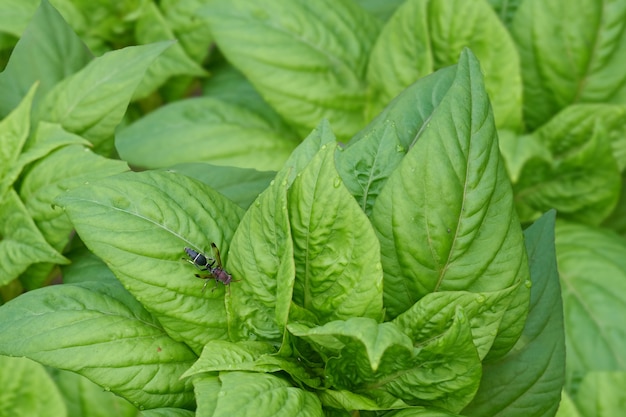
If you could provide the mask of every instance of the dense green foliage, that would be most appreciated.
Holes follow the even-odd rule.
[[[311,1],[184,0],[109,2],[70,0],[0,0],[0,193],[0,356],[0,415],[240,416],[611,416],[624,402],[626,333],[622,318],[626,313],[626,199],[621,197],[626,155],[626,27],[626,0],[564,0],[487,1],[483,0]],[[204,293],[184,250],[186,246],[209,256],[214,242],[233,281],[228,287],[216,281]]]

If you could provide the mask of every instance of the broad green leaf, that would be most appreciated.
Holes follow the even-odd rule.
[[[626,73],[622,70],[626,57],[626,31],[621,27],[626,16],[626,3],[619,1],[577,0],[569,2],[558,0],[525,0],[520,6],[513,21],[512,31],[520,56],[524,90],[524,116],[528,129],[534,130],[570,104],[581,103],[603,103],[626,104]]]
[[[91,252],[85,246],[81,246],[65,254],[73,261],[68,265],[64,265],[61,269],[64,284],[69,284],[79,283],[87,281],[104,281],[106,282],[117,281],[112,271],[108,268],[104,262]]]
[[[291,333],[308,341],[322,354],[329,357],[326,362],[326,377],[334,388],[351,390],[367,396],[369,392],[384,391],[410,405],[430,405],[457,412],[470,401],[478,387],[481,373],[480,363],[466,318],[461,309],[457,309],[455,315],[448,328],[441,331],[434,329],[425,339],[413,341],[392,322],[380,323],[368,318],[354,318],[343,321],[333,321],[319,327],[310,327],[292,322],[287,326]],[[380,410],[389,407],[380,405]]]
[[[231,272],[237,276],[245,277],[235,290],[228,306],[230,319],[229,323],[231,339],[237,340],[250,338],[280,342],[288,318],[295,278],[294,249],[287,209],[287,180],[288,170],[280,172],[267,190],[263,192],[244,216],[233,238],[229,255]]]
[[[626,394],[624,390],[626,386],[626,372],[591,372],[584,377],[577,393],[574,398],[575,402],[583,417],[591,416],[606,417],[618,416],[623,413],[626,402]]]
[[[231,165],[262,170],[279,169],[297,144],[293,137],[284,137],[274,130],[273,124],[247,108],[209,97],[189,99],[173,103],[160,108],[119,132],[116,136],[116,147],[121,157],[133,165],[149,168],[160,168],[180,163],[205,161],[220,165]]]
[[[134,98],[142,98],[150,94],[171,77],[184,75],[188,76],[201,77],[208,75],[207,71],[203,69],[201,65],[188,56],[180,43],[175,43],[160,56],[155,61],[148,69],[145,77],[137,88]],[[138,43],[145,44],[167,40],[177,40],[176,36],[159,8],[155,3],[149,2],[142,9],[142,13],[135,26],[135,37]]]
[[[530,303],[530,309],[522,335],[511,351],[499,360],[485,362],[483,366],[483,378],[480,389],[470,406],[463,410],[463,415],[471,417],[504,415],[514,417],[553,416],[558,406],[564,381],[565,357],[562,304],[554,246],[554,231],[555,211],[550,211],[525,231],[525,242],[528,253],[532,283]]]
[[[64,417],[68,415],[63,399],[57,387],[43,366],[26,358],[13,358],[0,355],[0,385],[2,389],[0,393],[0,416],[41,416],[46,415]]]
[[[271,374],[246,372],[222,372],[217,379],[207,378],[194,381],[196,395],[198,402],[197,416],[230,417],[248,416],[263,417],[320,417],[324,416],[320,402],[314,393],[292,386],[284,379]]]
[[[384,27],[371,53],[367,76],[372,94],[373,108],[375,112],[417,80],[439,69],[455,63],[463,48],[469,47],[479,59],[485,75],[485,87],[491,99],[497,128],[521,130],[521,105],[522,89],[518,58],[513,41],[505,27],[485,0],[408,0],[401,5]]]
[[[185,246],[210,255],[210,242],[215,242],[223,256],[222,260],[226,263],[230,241],[242,215],[242,210],[217,192],[196,181],[184,176],[166,172],[124,173],[93,182],[86,186],[74,189],[58,198],[58,204],[64,207],[81,238],[90,249],[106,263],[129,291],[150,311],[154,314],[171,336],[188,344],[198,353],[209,340],[227,338],[226,310],[224,304],[224,290],[201,292],[204,283],[193,276],[198,270],[183,261]]]
[[[514,132],[501,129],[498,133],[500,150],[507,170],[508,175],[512,183],[515,184],[519,181],[525,165],[534,159],[539,163],[544,163],[549,164],[553,163],[552,155],[548,147],[535,135],[519,135]]]
[[[25,271],[27,267],[33,264],[43,262],[58,263],[62,264],[69,262],[47,242],[38,229],[17,193],[11,188],[5,195],[3,201],[0,201],[0,259],[4,260],[0,264],[0,285],[5,285]]]
[[[168,170],[181,173],[204,183],[239,205],[241,208],[246,209],[251,205],[261,192],[267,188],[272,180],[277,174],[272,171],[259,171],[252,169],[241,168],[230,166],[221,166],[204,163],[186,163],[173,166]]]
[[[30,129],[30,116],[33,98],[37,89],[37,85],[33,85],[19,105],[6,117],[0,121],[0,200],[1,202],[6,191],[14,182],[21,170],[17,163],[23,147],[28,137]]]
[[[121,120],[134,91],[147,69],[157,56],[170,46],[171,42],[161,42],[155,44],[129,47],[109,52],[93,60],[81,70],[56,85],[45,98],[39,113],[41,120],[59,123],[67,130],[85,137],[95,145],[99,145],[104,141],[113,137],[114,130]]]
[[[254,88],[244,75],[231,65],[227,63],[216,67],[211,66],[211,76],[202,84],[202,94],[249,110],[256,114],[261,118],[278,134],[286,138],[292,138],[296,141],[300,140],[300,135],[296,134],[281,117],[262,97]]]
[[[610,231],[581,225],[564,223],[557,224],[556,235],[557,256],[562,288],[567,358],[567,378],[568,388],[585,374],[592,371],[626,371],[626,357],[621,353],[626,351],[626,332],[623,319],[626,313],[626,240]]]
[[[520,5],[524,0],[488,0],[488,2],[494,10],[500,19],[507,28],[510,28],[514,17]]]
[[[561,401],[555,417],[582,417],[578,411],[572,399],[564,389],[562,392]]]
[[[163,0],[158,3],[161,10],[170,28],[175,34],[187,54],[195,61],[201,63],[213,52],[211,47],[213,40],[210,33],[210,29],[204,20],[198,18],[198,9],[207,2],[203,0]]]
[[[278,355],[275,347],[266,342],[244,341],[236,343],[220,340],[214,340],[205,345],[198,361],[183,374],[183,378],[203,373],[221,371],[242,371],[271,373],[283,371],[289,374],[294,380],[314,388],[320,387],[321,383],[319,378],[311,375],[309,371],[296,359],[283,357]]]
[[[129,400],[137,407],[153,408],[169,406],[190,408],[193,404],[193,394],[189,383],[177,380],[197,357],[187,346],[170,338],[155,319],[117,283],[87,282],[81,284],[52,286],[26,293],[0,307],[0,332],[3,336],[0,342],[0,354],[16,356],[25,356],[46,365],[79,373],[101,386]]]
[[[405,311],[426,294],[439,291],[489,292],[503,290],[528,279],[528,268],[522,233],[514,208],[512,192],[499,151],[493,117],[475,57],[467,49],[461,56],[454,82],[424,128],[419,138],[389,179],[376,200],[371,218],[380,240],[384,277],[384,301],[388,317],[393,318]],[[529,291],[525,286],[519,285],[504,316],[493,348],[498,352],[508,350],[520,334],[526,313]]]
[[[196,415],[194,411],[187,410],[178,408],[160,408],[158,409],[154,409],[142,411],[140,415],[143,417],[195,417]]]
[[[354,317],[344,321],[333,321],[317,327],[311,327],[298,323],[289,323],[287,327],[291,334],[303,338],[311,343],[322,354],[329,357],[326,362],[326,376],[335,388],[353,390],[361,388],[380,379],[384,376],[404,370],[417,353],[410,339],[393,323],[379,323],[371,318],[359,317]]]
[[[135,417],[139,416],[139,410],[132,404],[126,400],[113,394],[112,392],[103,390],[102,388],[81,375],[71,372],[54,369],[49,370],[64,398],[68,417],[108,417],[112,415],[119,417]]]
[[[213,35],[221,51],[232,64],[245,75],[268,103],[288,121],[302,132],[307,132],[316,126],[320,119],[327,118],[339,138],[348,138],[364,125],[363,111],[366,98],[365,83],[365,73],[370,50],[378,33],[379,21],[351,1],[338,1],[324,0],[315,2],[283,0],[263,4],[241,0],[222,0],[213,2],[203,10],[203,16],[207,18]],[[264,39],[263,47],[259,47],[258,39]]]
[[[302,142],[291,154],[288,159],[284,164],[283,169],[289,170],[288,184],[291,185],[298,174],[305,168],[324,146],[337,146],[337,141],[335,136],[328,121],[324,119],[320,122],[316,128],[312,130]]]
[[[407,409],[395,411],[385,414],[385,417],[462,417],[462,416],[437,410],[417,408],[411,408]]]
[[[382,269],[379,261],[380,250],[378,241],[369,221],[349,192],[342,183],[335,166],[334,158],[336,147],[326,144],[298,175],[289,189],[287,206],[293,244],[296,276],[293,292],[293,302],[314,314],[320,323],[357,316],[379,319],[383,316],[382,295]]]
[[[375,201],[388,178],[408,151],[413,147],[423,132],[426,124],[454,81],[456,74],[456,67],[448,67],[421,79],[403,92],[395,99],[365,128],[352,138],[348,145],[337,157],[337,167],[347,187],[369,217]]]
[[[0,3],[0,32],[13,35],[17,38],[21,36],[28,23],[32,18],[37,8],[39,2],[35,0],[25,1],[27,0],[5,0]]]
[[[487,355],[494,341],[503,316],[509,306],[511,295],[516,289],[516,285],[503,290],[487,293],[476,293],[461,291],[444,291],[427,294],[406,311],[395,318],[393,322],[412,340],[426,340],[435,329],[442,332],[449,326],[449,322],[453,319],[457,307],[462,307],[470,323],[473,338],[473,342],[476,347],[481,360]]]
[[[552,207],[558,210],[561,217],[589,224],[598,224],[608,216],[618,201],[621,182],[619,169],[611,146],[612,134],[626,135],[623,121],[626,117],[626,107],[610,105],[579,105],[568,107],[534,133],[535,140],[550,151],[549,159],[532,159],[524,167],[514,188],[515,192],[516,206],[521,218],[526,221],[533,220]]]
[[[82,68],[92,59],[92,55],[81,40],[48,1],[43,0],[18,42],[4,71],[0,75],[0,90],[2,94],[0,101],[0,117],[7,115],[25,96],[35,82],[39,82],[38,96],[42,96],[52,89],[59,82]],[[0,11],[3,18],[9,17],[27,3],[19,0],[20,6],[10,5],[11,14],[5,14],[4,10]],[[3,0],[3,5],[8,4]],[[14,22],[19,23],[19,19]]]
[[[265,342],[249,341],[245,341],[237,343],[221,340],[215,340],[207,343],[204,347],[202,353],[197,361],[181,376],[184,378],[202,373],[227,370],[242,371],[265,372],[276,372],[281,369],[274,366],[266,366],[256,363],[259,358],[265,355],[270,355],[276,353],[276,349],[270,344]]]
[[[85,184],[97,179],[127,171],[128,167],[125,162],[101,157],[82,145],[72,145],[58,149],[36,163],[23,177],[20,189],[20,196],[26,207],[44,236],[57,250],[61,251],[68,242],[73,226],[60,208],[54,206],[54,201],[56,197],[64,192]]]
[[[365,9],[371,14],[375,16],[382,22],[386,22],[400,5],[402,4],[404,0],[390,0],[383,2],[376,0],[356,0],[355,2]]]
[[[318,392],[318,396],[324,407],[329,407],[346,411],[361,410],[384,410],[404,408],[409,406],[402,401],[392,397],[393,401],[389,403],[385,403],[381,404],[380,398],[372,398],[365,396],[363,392],[358,394],[347,390],[337,390],[327,389]]]
[[[64,130],[60,125],[46,122],[39,122],[36,131],[29,138],[14,167],[17,172],[22,172],[23,168],[29,164],[52,153],[53,151],[66,145],[79,145],[90,146],[90,142],[79,136],[70,133]]]

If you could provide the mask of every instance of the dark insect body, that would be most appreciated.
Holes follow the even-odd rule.
[[[214,291],[217,287],[219,281],[226,286],[229,286],[231,282],[238,282],[232,280],[232,276],[228,272],[224,270],[220,256],[219,250],[215,244],[211,242],[214,257],[209,257],[188,247],[185,247],[185,252],[190,257],[186,261],[192,264],[201,271],[206,271],[210,274],[206,275],[195,274],[196,277],[207,280],[202,288],[201,292],[204,292],[210,279],[214,279],[216,284],[212,291]]]

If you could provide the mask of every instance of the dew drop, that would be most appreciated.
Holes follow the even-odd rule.
[[[273,186],[275,184],[275,180],[271,180],[270,185],[271,186]]]
[[[481,295],[480,295],[476,298],[476,302],[479,304],[483,304],[486,300],[485,296]]]
[[[397,144],[399,145],[396,145],[396,151],[400,153],[404,153],[405,152],[405,148],[401,145]]]
[[[325,144],[321,146],[321,150],[325,150],[327,147],[327,145]]]
[[[525,282],[525,286],[528,288],[531,288],[532,286],[532,282],[530,280],[526,280]]]
[[[110,392],[110,387],[109,386],[105,386],[104,389],[106,392]]]
[[[342,183],[342,179],[340,177],[336,177],[334,180],[333,184],[335,188],[341,187],[340,186]]]
[[[260,207],[261,205],[261,203],[258,199],[255,203],[256,208],[257,207]]]

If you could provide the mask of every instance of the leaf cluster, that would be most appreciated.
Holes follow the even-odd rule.
[[[597,0],[563,1],[408,0],[401,2],[275,0],[271,2],[182,0],[111,2],[65,1],[0,1],[0,111],[0,296],[0,353],[31,358],[49,368],[24,359],[2,357],[2,386],[12,387],[0,403],[46,390],[47,396],[15,404],[30,413],[81,414],[68,399],[78,390],[95,409],[115,409],[119,415],[192,415],[282,414],[287,415],[554,415],[565,382],[561,415],[592,415],[593,403],[616,409],[623,378],[622,352],[626,338],[622,322],[625,242],[623,236],[624,103],[624,4]],[[235,282],[203,293],[193,267],[183,261],[185,246],[209,255],[214,242]],[[553,208],[558,209],[556,243],[563,303],[554,258]],[[569,353],[564,375],[564,339]],[[520,224],[536,223],[522,234]],[[130,402],[107,396],[109,390]]]

